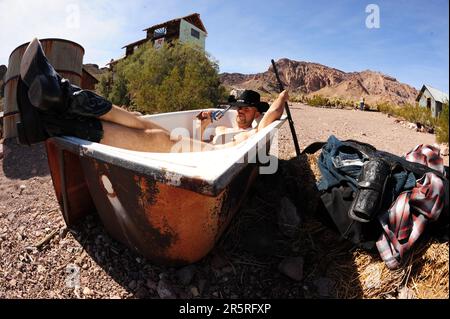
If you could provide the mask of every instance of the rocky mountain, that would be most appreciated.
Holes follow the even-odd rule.
[[[367,103],[375,103],[384,101],[388,101],[396,104],[413,103],[418,93],[416,89],[406,84],[399,82],[393,77],[374,71],[367,70],[360,72],[346,72],[316,63],[297,61],[284,58],[277,61],[276,63],[282,82],[295,94],[300,94],[310,96],[317,94],[328,97],[334,97],[349,100],[359,101],[361,97],[365,97]],[[254,74],[224,73],[220,75],[221,81],[226,87],[233,88],[243,88],[256,90],[265,93],[271,93],[278,92],[276,79],[271,65],[266,72]]]

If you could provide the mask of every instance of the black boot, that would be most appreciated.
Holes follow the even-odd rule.
[[[21,78],[28,88],[28,96],[31,104],[42,111],[48,113],[54,113],[60,115],[67,113],[71,115],[76,115],[92,117],[97,117],[106,113],[111,109],[112,105],[109,101],[91,91],[83,90],[77,86],[71,84],[67,79],[63,79],[55,70],[46,57],[39,41],[35,38],[27,48],[23,56],[20,68]]]
[[[60,85],[60,81],[61,79],[53,67],[48,61],[45,55],[40,42],[35,38],[28,46],[22,58],[20,68],[20,74],[24,83],[28,88],[28,95],[30,103],[34,106],[44,111],[55,110],[62,106],[62,93]]]
[[[17,92],[17,101],[20,117],[20,121],[16,124],[19,142],[25,145],[29,145],[41,142],[47,139],[49,136],[45,127],[45,122],[40,111],[30,103],[28,96],[28,87],[19,77],[18,81]]]

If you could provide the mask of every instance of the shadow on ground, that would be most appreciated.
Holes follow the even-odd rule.
[[[7,178],[24,180],[38,176],[45,176],[49,174],[49,170],[46,152],[44,143],[39,143],[31,146],[19,145],[14,137],[3,141],[3,170],[4,174]]]

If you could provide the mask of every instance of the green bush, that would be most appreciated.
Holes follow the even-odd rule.
[[[157,113],[207,108],[215,106],[225,95],[225,90],[220,84],[218,73],[219,69],[217,62],[211,59],[208,54],[192,45],[175,43],[156,49],[148,44],[139,49],[135,53],[116,65],[112,86],[107,84],[112,79],[104,78],[99,85],[99,91],[110,99],[113,103],[121,105],[129,105],[133,108],[144,113]]]
[[[315,107],[322,107],[343,108],[350,108],[354,106],[356,102],[349,100],[344,100],[340,98],[335,97],[333,98],[329,98],[319,95],[314,95],[311,97],[307,97],[303,96],[302,98],[302,102]]]
[[[401,118],[409,122],[421,124],[421,125],[432,128],[436,128],[437,124],[437,119],[432,117],[431,110],[424,107],[417,105],[406,104],[401,106],[397,106],[386,102],[382,102],[384,103],[377,104],[377,110],[384,113],[397,117]]]
[[[437,121],[436,137],[438,143],[449,143],[449,106],[448,102],[444,104],[443,105],[442,111]]]

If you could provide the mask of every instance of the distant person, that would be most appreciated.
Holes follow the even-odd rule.
[[[184,137],[172,138],[168,131],[150,120],[138,116],[114,105],[109,101],[93,92],[81,89],[60,76],[48,61],[38,40],[34,39],[26,49],[21,62],[17,97],[22,125],[18,127],[19,139],[30,144],[39,142],[54,136],[73,136],[90,141],[130,150],[148,152],[180,152],[212,150],[237,144],[281,117],[288,95],[286,91],[282,92],[270,107],[262,118],[257,128],[247,132],[243,132],[240,138],[225,145],[216,146]],[[239,117],[247,122],[247,116],[242,111]]]
[[[362,97],[359,104],[360,110],[363,111],[365,110],[365,99],[366,98]]]

